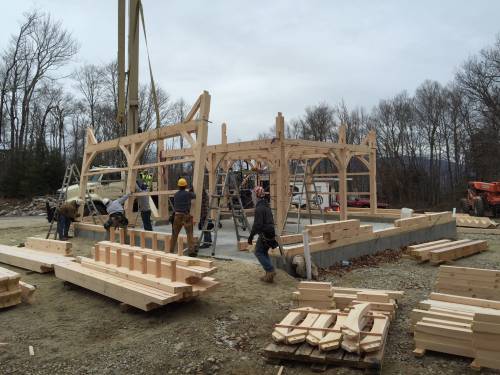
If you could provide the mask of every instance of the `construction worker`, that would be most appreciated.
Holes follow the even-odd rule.
[[[197,256],[197,249],[194,248],[193,231],[193,218],[190,213],[191,204],[191,200],[196,198],[194,192],[187,190],[188,183],[185,178],[180,178],[177,183],[179,190],[175,194],[173,200],[174,214],[174,218],[172,226],[172,235],[170,245],[170,252],[174,253],[177,245],[177,241],[180,231],[183,226],[187,234],[188,244],[188,255],[195,257]]]
[[[104,223],[104,227],[108,232],[112,225],[115,228],[121,227],[126,228],[128,224],[128,220],[125,215],[123,205],[130,195],[130,193],[126,194],[118,199],[111,201],[110,199],[106,198],[103,199],[103,203],[106,207],[107,212],[109,216],[108,222]]]
[[[80,204],[80,200],[73,200],[73,201],[62,204],[59,208],[57,212],[58,213],[57,230],[59,240],[66,241],[69,237],[68,233],[72,221],[74,221],[78,215],[78,209]]]
[[[265,192],[263,187],[259,186],[254,188],[254,192],[257,199],[255,209],[253,225],[247,242],[252,246],[253,238],[257,233],[259,235],[255,248],[255,255],[265,271],[265,275],[259,279],[268,283],[272,283],[276,274],[268,253],[269,249],[277,247],[278,244],[275,238],[275,231],[272,211],[267,200],[265,198]]]
[[[202,196],[201,213],[200,217],[200,221],[197,228],[201,231],[205,225],[205,221],[208,220],[207,231],[203,232],[203,241],[199,248],[209,248],[212,243],[212,238],[210,230],[214,229],[214,225],[212,220],[209,216],[209,198],[208,194],[205,189],[203,189]]]
[[[153,177],[147,170],[143,170],[139,175],[139,176],[142,181],[142,182],[146,184],[150,192],[152,189]]]
[[[149,201],[150,197],[146,195],[142,195],[137,197],[138,209],[141,215],[144,230],[149,231],[153,231],[151,220],[151,210]],[[139,181],[137,181],[137,187],[140,192],[147,192],[148,188],[146,184]]]

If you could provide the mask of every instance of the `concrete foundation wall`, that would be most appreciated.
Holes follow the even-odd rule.
[[[416,230],[359,243],[322,251],[312,253],[311,256],[313,263],[322,268],[327,268],[344,260],[348,260],[375,253],[389,249],[396,250],[409,245],[433,241],[445,238],[450,239],[456,239],[457,235],[456,225],[453,221],[448,223],[436,225],[432,227]],[[294,274],[292,263],[292,257],[288,257],[284,259],[281,257],[272,257],[273,264],[278,268],[286,270],[289,274]]]

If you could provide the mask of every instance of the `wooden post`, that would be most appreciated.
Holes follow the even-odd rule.
[[[192,205],[191,213],[193,216],[195,223],[198,223],[200,219],[201,209],[201,198],[203,186],[205,166],[206,162],[207,152],[208,122],[210,109],[210,96],[208,92],[204,91],[200,99],[200,103],[198,123],[198,128],[196,136],[196,143],[194,147],[194,156],[195,160],[193,170],[193,189],[197,196]]]
[[[144,254],[140,257],[142,258],[141,266],[141,270],[142,274],[147,274],[147,256],[148,255]]]
[[[158,278],[162,277],[161,276],[161,257],[157,257],[155,260],[156,269],[155,276]]]
[[[139,36],[140,32],[139,21],[139,11],[138,13],[139,0],[129,0],[129,20],[128,59],[128,84],[127,91],[128,95],[127,128],[127,135],[131,135],[137,133],[138,121],[139,91]]]
[[[176,280],[176,260],[171,260],[170,263],[171,276],[170,278],[171,282],[175,282]]]
[[[221,142],[223,145],[227,145],[227,127],[226,123],[222,123],[221,128]]]
[[[306,267],[306,272],[307,280],[311,280],[312,278],[311,263],[311,256],[309,242],[310,235],[310,231],[308,230],[304,230],[303,233],[304,252],[304,256]]]
[[[97,244],[95,245],[94,246],[94,259],[96,262],[100,261],[100,256],[99,245]]]
[[[288,161],[286,160],[285,149],[285,127],[284,118],[281,112],[279,112],[275,120],[276,124],[276,132],[275,136],[276,148],[274,175],[275,192],[272,193],[274,196],[276,212],[276,216],[274,219],[280,232],[285,219],[285,215],[287,210],[288,198],[289,180]]]
[[[129,259],[129,270],[132,271],[134,270],[135,266],[135,255],[133,251],[131,251],[128,253]]]
[[[376,171],[376,145],[375,141],[376,136],[375,131],[371,130],[368,136],[369,144],[371,149],[369,155],[369,176],[370,206],[370,212],[375,215],[377,211],[377,194]]]
[[[106,264],[110,264],[111,252],[111,248],[108,246],[106,246],[105,249],[105,262]]]
[[[348,216],[347,211],[347,168],[349,163],[348,159],[346,143],[346,129],[345,125],[341,125],[339,129],[339,142],[343,147],[336,154],[338,160],[339,168],[339,177],[340,215],[340,220],[347,220]]]
[[[122,265],[122,249],[119,249],[119,248],[115,250],[116,261],[116,265],[117,267],[121,267]]]

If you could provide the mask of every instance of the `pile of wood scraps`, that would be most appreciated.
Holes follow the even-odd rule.
[[[214,289],[219,283],[209,276],[216,271],[212,261],[188,257],[107,241],[103,241],[96,244],[93,253],[93,259],[81,257],[77,263],[56,264],[55,269],[56,277],[91,290],[143,310],[148,311],[171,302],[189,300]]]
[[[290,311],[275,328],[272,334],[273,342],[266,347],[265,353],[268,358],[283,359],[327,365],[335,365],[380,370],[382,363],[388,329],[397,307],[396,299],[402,296],[403,292],[395,291],[332,287],[330,283],[320,282],[299,282],[298,291],[294,293],[294,297],[298,302],[299,307]]]
[[[35,290],[35,287],[20,280],[21,276],[17,273],[0,267],[0,308],[4,308],[16,305],[22,302],[23,300],[29,302]]]
[[[429,261],[433,264],[439,264],[444,262],[451,261],[488,250],[488,243],[484,240],[472,240],[466,239],[455,241],[445,239],[443,240],[436,241],[410,246],[408,248],[410,256],[416,260],[423,262]]]
[[[71,243],[67,241],[63,241],[33,237],[29,237],[25,242],[25,247],[17,247],[0,245],[0,262],[40,273],[52,272],[56,263],[67,262],[74,260],[72,257]]]
[[[412,325],[416,347],[414,354],[421,357],[428,350],[468,357],[474,359],[470,366],[477,369],[483,367],[500,369],[500,301],[492,299],[476,298],[467,297],[472,294],[498,298],[492,291],[498,288],[500,277],[500,271],[494,270],[454,267],[440,267],[437,290],[449,290],[450,275],[456,283],[455,294],[431,293],[428,299],[420,302],[419,308],[412,311]],[[470,285],[461,289],[459,285]]]
[[[294,292],[293,297],[298,303],[298,307],[312,307],[322,309],[331,309],[331,308],[343,310],[351,308],[356,305],[367,302],[372,303],[372,310],[389,316],[392,320],[395,316],[398,305],[397,300],[403,296],[403,292],[399,291],[369,289],[361,288],[346,288],[334,286],[327,282],[300,282],[298,286],[298,291]]]

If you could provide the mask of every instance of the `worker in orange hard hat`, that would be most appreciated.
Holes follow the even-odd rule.
[[[179,178],[177,185],[179,189],[175,194],[173,200],[173,205],[174,209],[172,227],[172,235],[170,245],[170,252],[174,254],[177,243],[177,241],[180,230],[184,227],[187,235],[188,243],[188,256],[197,256],[197,251],[194,247],[193,232],[193,218],[190,213],[191,205],[191,201],[197,197],[192,190],[187,191],[188,184],[186,178]]]

